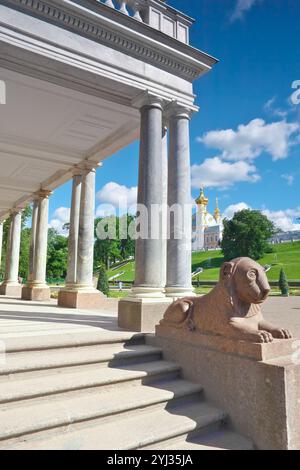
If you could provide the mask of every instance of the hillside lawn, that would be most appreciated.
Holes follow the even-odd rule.
[[[268,253],[258,262],[262,265],[272,265],[271,269],[267,274],[270,281],[278,281],[281,267],[285,270],[288,280],[300,280],[300,242],[293,242],[275,245],[272,245],[275,253]],[[192,273],[198,268],[201,267],[205,270],[199,277],[200,284],[206,281],[214,281],[218,280],[220,267],[224,261],[221,250],[215,250],[217,251],[199,252],[193,253],[192,258]],[[119,269],[112,271],[113,270],[108,271],[108,277],[110,277],[124,271],[123,275],[117,278],[117,281],[126,281],[131,282],[134,280],[135,264],[133,260],[125,266]],[[194,277],[194,281],[196,281],[198,277]]]

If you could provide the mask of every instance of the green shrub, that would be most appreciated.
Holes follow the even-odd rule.
[[[287,278],[285,273],[283,269],[282,268],[280,272],[279,283],[279,287],[283,296],[288,296],[289,294],[289,287]]]
[[[98,280],[97,289],[107,296],[109,295],[109,286],[107,274],[105,266],[102,262],[99,266],[98,271]]]

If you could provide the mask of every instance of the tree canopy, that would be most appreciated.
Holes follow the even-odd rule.
[[[225,260],[228,261],[235,258],[245,256],[257,260],[262,257],[268,249],[268,241],[276,231],[274,225],[267,217],[257,210],[248,209],[237,212],[231,220],[224,220],[224,227],[223,238],[221,245]]]
[[[58,234],[56,230],[51,227],[48,231],[48,241],[47,264],[47,278],[62,279],[66,277],[67,270],[68,248],[68,238],[64,236]]]
[[[127,214],[121,218],[117,217],[108,217],[95,219],[95,238],[96,238],[94,250],[94,265],[97,270],[102,263],[106,266],[107,270],[112,262],[113,264],[118,260],[123,260],[135,255],[135,241],[130,238],[129,236],[125,238],[120,229],[120,222],[125,220],[127,228],[134,219],[133,216]],[[100,223],[104,232],[108,232],[106,238],[99,238],[98,224]],[[112,238],[109,238],[108,227],[109,229],[109,224],[115,228]]]

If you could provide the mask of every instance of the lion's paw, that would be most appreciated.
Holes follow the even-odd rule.
[[[277,339],[290,339],[292,338],[292,334],[286,329],[274,328],[276,329],[272,330],[272,336]]]
[[[273,342],[273,338],[272,334],[266,331],[262,330],[261,330],[256,333],[252,335],[252,340],[253,338],[254,342],[263,343],[268,343]]]

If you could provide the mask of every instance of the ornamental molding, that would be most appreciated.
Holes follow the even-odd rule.
[[[170,72],[187,80],[192,81],[196,79],[202,74],[211,69],[216,60],[205,54],[198,51],[199,55],[207,59],[208,65],[201,61],[201,57],[195,58],[195,49],[188,46],[184,48],[182,60],[178,60],[178,50],[181,45],[178,41],[174,40],[174,49],[167,54],[158,50],[159,44],[152,46],[148,44],[142,43],[141,38],[132,38],[138,23],[135,19],[126,17],[126,21],[132,21],[132,29],[128,35],[125,32],[119,31],[121,22],[119,24],[114,21],[109,21],[113,27],[109,28],[90,18],[84,15],[84,13],[94,14],[95,10],[74,12],[70,10],[79,6],[75,4],[67,3],[60,5],[53,0],[51,3],[46,0],[6,0],[2,3],[9,7],[14,7],[23,12],[29,13],[33,16],[47,20],[54,25],[61,26],[81,35],[125,53],[139,59],[165,69]],[[145,40],[149,39],[147,33],[149,26],[142,24],[145,28]],[[99,2],[99,12],[104,7],[107,14],[107,7]],[[107,18],[98,14],[98,20],[107,20]],[[124,21],[122,13],[114,12],[114,14],[119,14],[122,21]],[[191,56],[187,55],[190,48]],[[192,66],[192,62],[199,62]],[[161,47],[166,47],[162,42]]]

